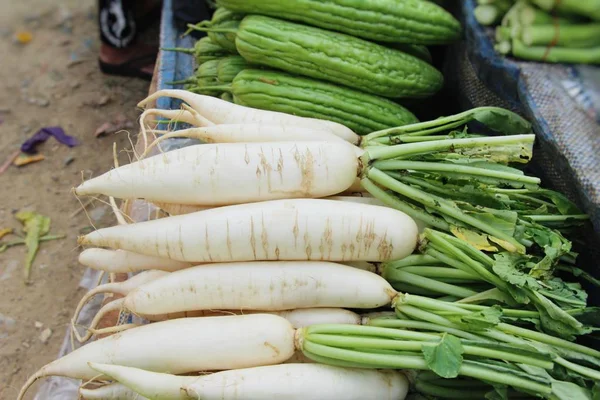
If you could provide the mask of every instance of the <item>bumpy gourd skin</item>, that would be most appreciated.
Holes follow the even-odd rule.
[[[219,5],[235,11],[251,14],[260,14],[299,22],[375,41],[431,45],[449,43],[459,38],[461,31],[461,25],[452,15],[439,6],[429,1],[417,0],[218,0]]]
[[[238,74],[233,81],[232,90],[235,96],[235,103],[256,108],[289,113],[295,115],[334,121],[345,125],[358,134],[365,134],[378,130],[418,122],[417,118],[409,111],[403,107],[391,101],[354,90],[311,79],[296,77],[281,72],[246,69]]]
[[[293,73],[340,84],[378,95],[391,98],[410,97],[428,97],[440,90],[443,85],[443,75],[429,64],[411,55],[351,36],[268,17],[251,15],[244,18],[241,23],[237,34],[236,45],[238,51],[248,62],[269,66]]]
[[[220,60],[218,64],[217,71],[217,76],[219,83],[226,84],[231,83],[238,74],[243,70],[251,65],[240,56],[230,56]]]
[[[217,59],[231,54],[226,50],[217,44],[216,44],[208,37],[204,37],[196,42],[195,47],[195,55],[197,63],[200,64],[207,61]]]

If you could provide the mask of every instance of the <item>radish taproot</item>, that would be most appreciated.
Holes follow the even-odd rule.
[[[80,387],[79,392],[80,397],[85,400],[148,400],[148,399],[124,385],[119,383],[111,383],[113,384],[104,385],[94,389],[89,389]]]
[[[135,328],[91,342],[44,366],[28,379],[18,395],[18,400],[22,399],[28,388],[37,380],[46,376],[63,376],[79,379],[91,379],[97,377],[98,373],[88,366],[88,362],[107,363],[135,367],[157,372],[167,372],[179,374],[208,370],[224,370],[282,363],[291,357],[295,351],[295,330],[287,320],[278,316],[265,314],[252,314],[254,315],[185,318],[153,323]]]
[[[205,265],[174,272],[138,287],[126,296],[123,305],[127,311],[143,316],[201,310],[250,310],[273,311],[319,307],[340,307],[362,309],[376,308],[390,304],[397,293],[388,282],[377,274],[344,265],[329,262],[311,261],[261,261]]]
[[[98,248],[89,248],[82,251],[79,256],[79,262],[86,267],[111,273],[125,273],[136,272],[146,270],[160,270],[168,272],[190,267],[192,264],[165,258],[155,257],[127,251],[123,250],[114,250]]]
[[[178,376],[145,371],[137,368],[91,363],[92,368],[130,387],[135,391],[151,399],[174,400],[200,399],[205,400],[232,400],[236,399],[251,400],[276,399],[287,400],[361,400],[369,398],[385,400],[403,400],[408,392],[408,380],[402,372],[392,371],[345,368],[316,364],[291,364],[264,366],[219,372],[198,377]]]
[[[75,327],[77,320],[82,309],[96,294],[107,293],[119,294],[125,296],[133,290],[146,283],[168,274],[168,272],[156,270],[149,270],[141,273],[121,282],[111,282],[100,285],[88,291],[81,299],[77,306],[71,321],[72,328],[75,335],[79,341],[85,341],[89,338],[88,334],[81,338]]]
[[[221,207],[183,215],[100,229],[79,238],[79,244],[126,250],[157,257],[165,257],[180,261],[195,262],[219,262],[275,260],[369,261],[374,262],[401,259],[411,254],[416,247],[418,234],[416,223],[404,213],[391,208],[333,200],[313,199],[287,199]]]
[[[75,190],[77,195],[93,195],[100,194],[121,198],[142,198],[149,201],[183,204],[213,206],[236,204],[277,199],[301,197],[324,197],[342,192],[352,185],[359,173],[359,162],[355,147],[343,142],[336,143],[321,141],[307,142],[232,143],[194,145],[150,157],[112,170],[79,185]]]
[[[148,132],[155,134],[162,134],[146,149],[146,153],[162,141],[171,138],[188,138],[197,139],[207,143],[252,143],[259,142],[264,143],[268,142],[299,141],[322,141],[345,142],[342,138],[333,134],[326,130],[320,130],[291,126],[263,125],[254,123],[252,124],[226,124],[203,127],[197,127],[173,131],[148,130]]]
[[[319,323],[360,324],[362,321],[362,317],[351,311],[339,308],[307,308],[305,309],[286,310],[280,311],[248,310],[197,310],[169,313],[165,314],[137,315],[150,321],[162,321],[180,318],[185,318],[215,316],[262,314],[270,314],[280,316],[288,320],[294,328],[299,328]],[[96,329],[97,325],[106,314],[113,311],[124,311],[124,298],[120,298],[105,305],[98,311],[88,329],[88,333],[81,342],[87,340],[93,335],[119,332],[139,326],[134,324],[119,325],[101,329]],[[306,358],[302,357],[306,362]]]
[[[360,137],[350,129],[341,124],[329,121],[296,116],[284,113],[255,109],[239,105],[213,97],[175,89],[158,90],[137,104],[139,108],[161,97],[169,97],[182,100],[199,114],[203,116],[210,116],[210,121],[217,125],[222,124],[235,124],[258,123],[262,125],[281,126],[279,127],[291,126],[321,130],[326,130],[338,136],[351,143],[357,144]]]

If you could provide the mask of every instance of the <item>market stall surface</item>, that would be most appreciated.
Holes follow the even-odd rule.
[[[102,76],[97,66],[97,51],[98,45],[95,0],[50,2],[43,0],[23,0],[18,2],[0,2],[0,155],[0,165],[12,156],[23,142],[45,127],[62,127],[65,133],[76,138],[79,145],[70,148],[51,138],[37,148],[44,160],[19,167],[11,165],[0,176],[0,230],[13,227],[20,234],[22,226],[14,214],[21,210],[31,210],[51,218],[51,234],[65,234],[66,238],[42,243],[32,266],[29,286],[24,284],[23,273],[26,246],[13,246],[0,254],[0,381],[0,399],[14,398],[21,384],[39,367],[56,358],[72,313],[84,290],[78,286],[85,268],[77,263],[76,237],[92,228],[114,224],[114,218],[108,206],[99,200],[86,205],[87,213],[79,212],[81,205],[69,191],[82,180],[82,170],[86,176],[99,174],[112,164],[112,146],[115,141],[120,150],[129,147],[127,133],[110,133],[112,127],[104,123],[116,123],[130,132],[134,141],[138,112],[134,104],[147,94],[148,83],[140,80]],[[102,126],[109,133],[96,137],[95,133]],[[119,156],[122,163],[128,161],[128,153],[122,152]],[[16,240],[16,236],[6,235],[3,240]],[[34,390],[27,398],[33,398]]]

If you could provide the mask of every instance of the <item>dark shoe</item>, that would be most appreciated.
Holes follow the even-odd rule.
[[[106,74],[120,76],[140,78],[151,82],[153,74],[143,71],[143,68],[155,62],[157,55],[155,54],[147,54],[142,56],[129,60],[120,64],[113,64],[104,62],[100,59],[98,60],[101,71]]]

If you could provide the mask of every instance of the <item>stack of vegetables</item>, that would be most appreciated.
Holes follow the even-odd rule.
[[[496,48],[500,53],[509,54],[520,59],[552,63],[600,64],[600,0],[560,0],[477,0],[478,4],[474,11],[476,19],[482,24],[488,26],[496,26]]]
[[[335,122],[246,107],[210,96],[179,90],[160,90],[140,103],[141,107],[164,95],[184,100],[183,110],[145,110],[142,119],[155,114],[200,126],[167,133],[147,146],[147,154],[165,137],[182,136],[199,138],[207,142],[140,159],[85,182],[76,189],[78,195],[97,195],[150,201],[173,214],[164,218],[100,229],[81,237],[79,243],[90,247],[79,256],[82,264],[111,273],[144,271],[127,281],[99,286],[83,298],[82,304],[97,292],[112,292],[125,296],[104,306],[85,335],[73,330],[80,342],[98,334],[119,333],[93,341],[40,369],[24,384],[19,399],[36,379],[53,374],[112,383],[96,388],[80,388],[83,398],[216,399],[404,399],[409,391],[426,398],[507,398],[592,399],[600,391],[600,351],[575,342],[581,336],[591,337],[598,323],[598,309],[587,305],[587,295],[574,276],[596,280],[574,265],[576,258],[568,238],[587,218],[561,194],[540,187],[540,180],[520,169],[531,160],[534,139],[529,122],[503,109],[486,107],[428,121],[375,131],[363,136]],[[104,314],[115,309],[130,312],[149,321],[142,326],[127,324],[101,329],[95,327]],[[489,136],[471,132],[466,125],[473,122],[503,135]]]
[[[416,0],[361,2],[306,0],[268,1],[222,0],[210,20],[190,26],[190,30],[208,31],[208,36],[197,41],[194,49],[172,49],[194,54],[198,66],[192,77],[176,83],[185,83],[188,90],[218,97],[250,107],[283,112],[305,117],[324,119],[344,124],[360,135],[377,130],[417,122],[417,118],[402,104],[431,96],[443,87],[443,76],[431,63],[431,54],[426,46],[451,43],[460,37],[461,26],[453,16],[435,3]]]

